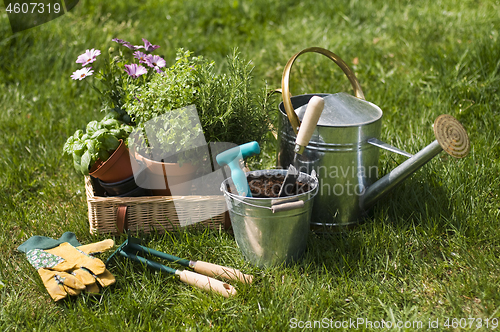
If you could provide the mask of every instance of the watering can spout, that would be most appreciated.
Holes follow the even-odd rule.
[[[456,119],[449,115],[441,115],[434,121],[434,133],[437,139],[370,186],[363,195],[360,200],[361,209],[366,210],[375,204],[378,200],[413,173],[437,155],[444,150],[450,155],[456,158],[463,158],[468,154],[470,147],[470,143],[465,129]]]

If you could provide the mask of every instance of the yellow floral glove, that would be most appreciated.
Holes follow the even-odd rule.
[[[34,236],[18,247],[18,250],[25,253],[28,260],[36,269],[40,276],[47,290],[52,298],[57,301],[69,295],[77,295],[83,290],[96,294],[100,291],[98,284],[104,287],[111,285],[115,282],[115,278],[105,267],[104,263],[100,260],[89,255],[91,254],[98,253],[111,249],[114,245],[114,241],[110,239],[81,246],[73,232],[66,232],[57,240],[42,236]]]
[[[50,296],[56,301],[63,299],[68,295],[78,295],[82,290],[86,289],[85,285],[76,277],[59,269],[65,268],[72,269],[76,264],[70,264],[61,257],[52,254],[40,249],[32,249],[26,255],[27,259],[39,274]],[[50,269],[56,268],[56,270],[52,270]]]
[[[111,239],[107,239],[102,241],[85,245],[77,246],[76,248],[87,254],[91,254],[100,253],[104,252],[110,249],[114,246],[114,241]]]
[[[107,270],[102,273],[97,275],[88,270],[84,268],[79,268],[72,270],[72,274],[76,276],[82,283],[86,285],[87,292],[95,294],[99,293],[99,287],[97,286],[97,282],[102,287],[106,287],[115,283],[115,279],[113,275]],[[109,239],[98,242],[89,244],[76,247],[79,250],[87,254],[101,253],[112,248],[114,245],[114,240]]]
[[[105,264],[99,259],[93,257],[74,247],[70,244],[66,242],[61,244],[55,248],[44,250],[47,252],[54,255],[62,258],[72,264],[67,264],[67,266],[73,264],[73,267],[61,271],[66,271],[70,270],[74,268],[84,268],[88,270],[97,275],[105,272],[106,268]],[[61,265],[56,265],[51,269],[56,270]]]
[[[86,289],[85,285],[74,276],[65,272],[55,271],[44,269],[42,268],[37,271],[39,274],[43,283],[49,294],[55,302],[64,298],[68,295],[74,296],[79,295],[81,291]]]

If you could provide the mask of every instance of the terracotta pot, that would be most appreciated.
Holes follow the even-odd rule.
[[[89,174],[91,174],[99,168],[103,163],[103,161],[99,158],[92,166],[89,171]]]
[[[128,178],[121,181],[111,183],[98,180],[100,185],[106,192],[108,196],[132,197],[136,197],[140,194],[147,193],[151,192],[147,189],[142,188],[142,192],[136,189],[145,181],[146,173],[145,175],[146,167],[142,162],[138,171],[134,170],[135,174]]]
[[[130,158],[128,150],[123,141],[124,140],[120,140],[120,145],[107,160],[97,167],[98,168],[89,175],[99,179],[104,182],[118,182],[133,176],[133,167],[139,167],[131,164],[131,159],[135,162],[135,158]]]
[[[170,186],[176,186],[175,189],[174,196],[189,195],[191,188],[191,184],[187,183],[183,186],[182,184],[188,181],[195,179],[197,169],[198,168],[189,163],[185,163],[181,166],[177,163],[168,163],[158,162],[147,158],[139,154],[135,154],[136,159],[144,163],[147,169],[147,182],[154,196],[172,196]],[[166,189],[159,189],[165,185]]]

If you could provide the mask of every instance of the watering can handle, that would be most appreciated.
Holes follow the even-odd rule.
[[[309,47],[297,53],[289,59],[284,69],[282,79],[282,94],[284,107],[292,127],[296,135],[298,134],[298,129],[300,126],[300,122],[292,106],[291,97],[289,86],[289,80],[291,68],[296,58],[302,54],[312,52],[322,54],[334,61],[343,71],[349,80],[353,88],[356,97],[365,100],[360,84],[352,71],[342,59],[330,51],[319,47]]]

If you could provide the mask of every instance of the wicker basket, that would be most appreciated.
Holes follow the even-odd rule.
[[[224,196],[181,196],[177,197],[167,196],[125,197],[106,197],[98,196],[99,190],[90,177],[86,176],[85,181],[90,229],[91,234],[118,234],[127,229],[133,232],[143,232],[148,233],[152,231],[162,232],[175,230],[180,227],[179,216],[193,216],[193,214],[204,215],[208,213],[213,216],[219,211],[226,211],[226,205]],[[215,229],[222,227],[227,228],[230,224],[228,214],[226,212],[196,224]],[[181,202],[181,208],[174,206],[174,199]]]

